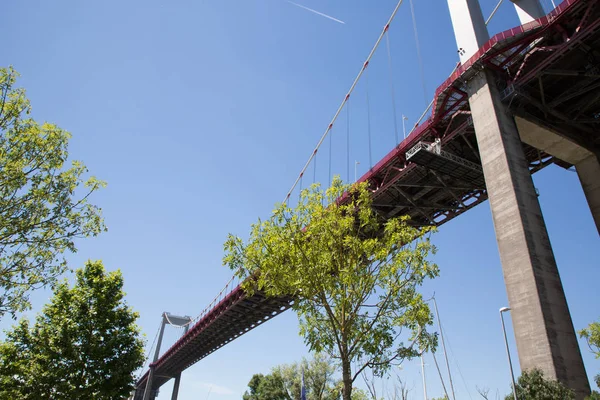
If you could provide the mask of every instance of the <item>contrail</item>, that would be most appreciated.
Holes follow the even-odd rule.
[[[341,24],[345,24],[345,22],[325,14],[299,4],[289,0],[285,0],[289,3],[296,6],[311,12],[329,19],[339,23]]]

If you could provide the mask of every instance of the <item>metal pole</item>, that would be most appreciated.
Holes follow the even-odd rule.
[[[181,372],[180,372],[176,375],[173,389],[172,396],[171,400],[177,400],[181,377]],[[186,334],[189,328],[189,323],[184,327],[184,331],[182,336]]]
[[[163,337],[165,327],[167,320],[166,322],[165,312],[162,315],[162,321],[159,335],[152,363],[150,366],[150,368],[145,390],[143,400],[150,400],[151,393],[152,387],[152,383],[154,368],[152,364],[157,361],[160,353],[160,349]]]
[[[150,400],[151,394],[152,388],[151,390],[154,371],[154,366],[150,366],[149,371],[148,377],[144,393],[143,400]]]
[[[486,27],[499,8],[503,1],[504,0],[499,0],[499,1],[488,18],[485,22]]]
[[[402,115],[403,134],[404,139],[406,139],[406,135],[405,120],[409,120],[408,119],[406,116]]]
[[[513,388],[513,394],[514,400],[518,400],[514,375],[512,363],[511,358],[504,321],[503,316],[503,312],[508,311],[511,309],[507,307],[504,307],[499,310],[502,326],[505,343],[507,354],[508,360],[511,376]]]
[[[354,181],[356,184],[357,180],[357,165],[361,163],[359,161],[355,161],[354,177],[355,179]]]
[[[424,363],[423,353],[421,353],[421,362],[422,376],[423,384],[424,396],[424,400],[427,400],[427,391],[425,374]]]
[[[453,397],[454,400],[456,400],[455,391],[453,385],[449,363],[446,349],[445,344],[443,332],[436,300],[434,295],[433,299],[436,315],[440,333],[445,360],[448,371],[450,383],[451,390]]]

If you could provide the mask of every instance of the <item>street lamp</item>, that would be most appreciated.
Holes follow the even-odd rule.
[[[403,133],[404,139],[406,139],[406,131],[405,124],[404,120],[405,121],[409,119],[405,116],[403,114],[402,117]]]
[[[355,184],[357,181],[357,165],[361,164],[360,163],[359,161],[355,161],[355,165],[354,172]]]
[[[511,376],[513,389],[513,394],[514,400],[518,400],[514,375],[512,363],[511,358],[504,321],[503,317],[503,313],[512,310],[508,307],[504,307],[499,310],[501,319],[506,349]]]

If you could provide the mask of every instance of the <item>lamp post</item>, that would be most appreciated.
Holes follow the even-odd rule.
[[[428,400],[427,395],[427,390],[425,374],[425,367],[423,355],[423,353],[422,351],[420,356],[421,360],[421,367],[423,384],[424,396],[424,400]]]
[[[445,345],[444,337],[438,310],[437,303],[436,299],[434,294],[433,299],[433,301],[439,329],[442,343],[442,346],[446,363],[447,369],[448,369],[449,379],[451,390],[453,397],[454,400],[456,400],[456,399],[451,373]]]
[[[499,310],[502,326],[505,343],[507,354],[510,371],[511,375],[513,390],[513,394],[514,400],[518,400],[516,389],[516,385],[514,375],[512,363],[511,358],[504,321],[503,317],[503,313],[512,310],[508,307],[504,307]]]
[[[357,181],[357,165],[361,164],[360,163],[359,161],[355,161],[355,165],[354,172],[355,184]]]
[[[406,132],[405,125],[405,121],[409,119],[406,116],[402,115],[402,119],[403,133],[404,139],[406,139]]]

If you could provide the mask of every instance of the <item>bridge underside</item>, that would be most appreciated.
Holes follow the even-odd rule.
[[[155,370],[152,382],[152,392],[154,396],[157,390],[170,379],[197,362],[235,339],[291,307],[292,300],[288,298],[268,298],[258,291],[252,296],[247,296],[239,285],[179,340],[162,356],[154,366]],[[142,400],[149,374],[147,372],[137,383],[134,399]]]
[[[600,138],[598,127],[600,120],[600,33],[600,8],[595,0],[566,0],[548,16],[494,36],[467,62],[463,64],[437,89],[431,117],[360,179],[368,181],[373,192],[374,207],[384,219],[407,214],[416,225],[441,225],[488,199],[466,91],[466,82],[482,69],[494,70],[505,103],[514,114],[545,127],[577,144],[597,156],[600,152]],[[154,364],[153,392],[177,374],[231,341],[290,307],[291,299],[267,299],[260,292],[249,298],[238,287],[192,328]],[[568,169],[570,163],[523,143],[524,152],[532,174],[553,163]],[[142,399],[148,376],[148,372],[138,381],[135,399]],[[430,145],[440,143],[441,153],[435,153]]]
[[[372,188],[377,210],[386,218],[409,214],[414,223],[420,225],[441,225],[486,200],[487,195],[482,171],[478,177],[475,169],[458,167],[460,160],[481,166],[479,152],[466,91],[466,82],[481,69],[493,70],[503,93],[503,101],[513,113],[556,133],[596,155],[600,153],[600,8],[594,0],[564,1],[555,11],[541,20],[496,35],[471,59],[456,70],[448,80],[437,89],[432,116],[360,180],[368,180]],[[524,151],[532,174],[553,163],[569,169],[572,164],[523,142]],[[409,157],[410,150],[422,143],[432,144],[440,140],[442,152],[458,157],[459,161],[424,151],[421,157]]]

